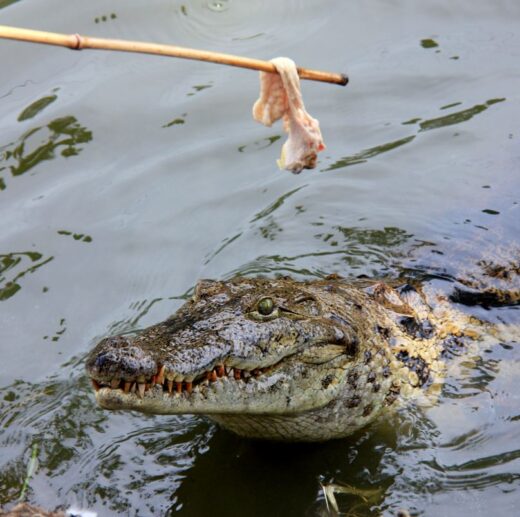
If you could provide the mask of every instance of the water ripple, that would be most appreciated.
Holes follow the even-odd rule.
[[[242,48],[259,48],[271,46],[272,38],[280,39],[286,39],[292,43],[305,39],[320,29],[327,18],[313,0],[291,0],[275,3],[256,0],[249,1],[225,0],[198,0],[181,4],[176,13],[174,33],[185,33],[191,40],[220,49]],[[298,30],[287,31],[288,21],[299,19]],[[301,16],[313,10],[314,16]]]

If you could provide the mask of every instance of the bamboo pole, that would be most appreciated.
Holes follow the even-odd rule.
[[[33,30],[0,25],[0,38],[67,47],[74,50],[91,49],[141,53],[182,58],[216,63],[273,73],[277,73],[273,64],[266,61],[210,51],[199,50],[170,45],[124,40],[90,37],[77,34],[65,34]],[[348,84],[348,77],[343,74],[320,71],[298,67],[297,71],[301,79],[311,80],[343,85]]]

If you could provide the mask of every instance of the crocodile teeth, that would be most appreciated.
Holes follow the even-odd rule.
[[[145,393],[145,389],[146,387],[145,383],[138,382],[138,396],[141,398],[143,398]]]
[[[132,383],[129,381],[125,381],[124,383],[124,387],[123,389],[124,393],[129,393]]]
[[[190,394],[195,390],[204,386],[216,386],[220,384],[229,382],[228,377],[235,380],[242,380],[246,381],[253,377],[257,377],[263,373],[264,368],[257,368],[252,371],[238,368],[228,367],[221,363],[216,365],[212,370],[206,372],[201,376],[183,376],[167,370],[164,365],[160,366],[157,372],[152,378],[147,381],[142,375],[137,378],[137,383],[138,389],[136,389],[135,384],[129,388],[130,383],[125,381],[124,384],[125,394],[130,390],[134,393],[138,391],[138,395],[143,398],[145,392],[153,388],[154,384],[161,385],[164,392],[180,394],[184,392]]]
[[[132,393],[136,393],[137,385],[134,381],[131,386],[130,391]]]
[[[157,374],[156,376],[155,383],[158,384],[162,384],[164,383],[165,367],[163,364],[159,369]]]
[[[116,378],[111,380],[111,387],[112,389],[116,389],[119,388],[120,383],[120,379]]]

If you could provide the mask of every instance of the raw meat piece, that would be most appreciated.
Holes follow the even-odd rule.
[[[288,138],[282,148],[281,156],[277,163],[279,167],[298,174],[304,168],[315,168],[317,159],[317,153],[325,149],[319,126],[319,122],[308,114],[303,103],[300,87],[300,82],[295,63],[290,58],[280,57],[271,60],[279,74],[260,72],[260,98],[254,103],[253,114],[254,119],[267,126],[283,117],[284,127],[288,134]]]

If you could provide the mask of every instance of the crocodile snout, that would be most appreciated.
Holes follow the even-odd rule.
[[[86,366],[88,374],[94,379],[98,381],[109,381],[114,378],[135,379],[141,376],[149,377],[157,372],[157,365],[153,357],[141,348],[135,345],[131,337],[123,336],[116,336],[103,339],[95,348],[88,357]]]

